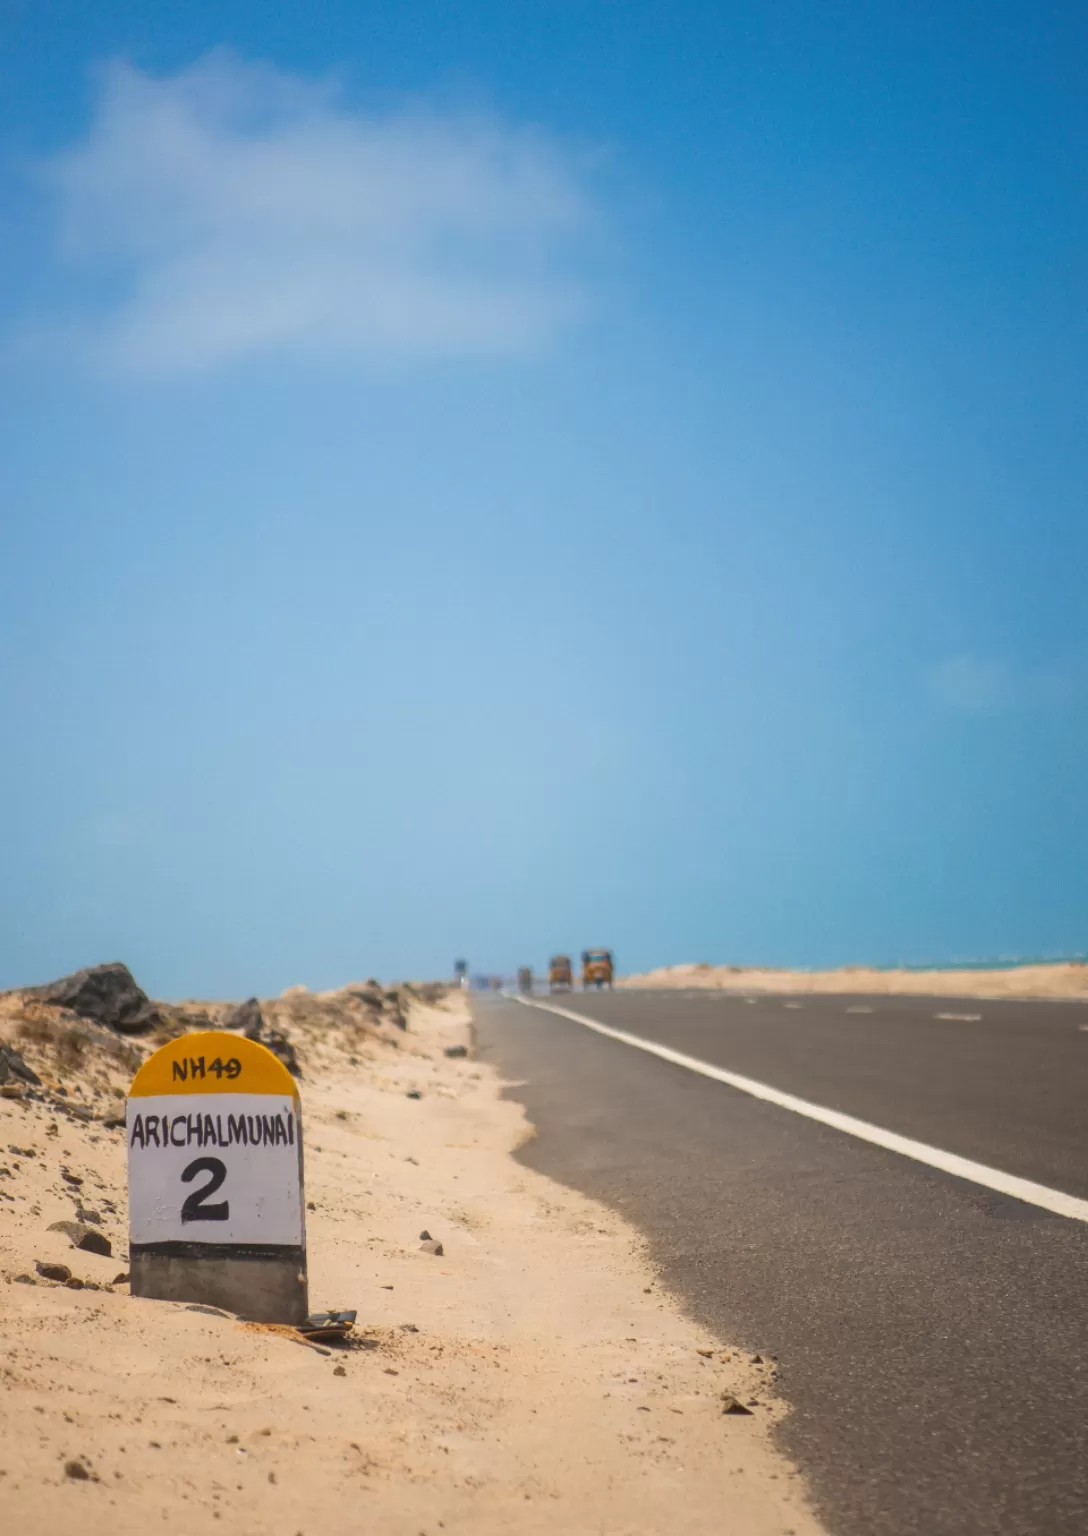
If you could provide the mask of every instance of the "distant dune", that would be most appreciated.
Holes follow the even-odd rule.
[[[741,992],[901,994],[1023,998],[1088,999],[1088,963],[1064,962],[987,970],[972,969],[888,970],[850,966],[832,970],[810,971],[706,964],[680,964],[617,979],[617,987],[691,989],[700,988]]]

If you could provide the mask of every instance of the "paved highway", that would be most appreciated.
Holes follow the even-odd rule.
[[[912,997],[744,997],[706,992],[619,992],[556,997],[556,1006],[780,1095],[774,1103],[538,1007],[483,996],[474,1003],[479,1048],[512,1082],[540,1134],[519,1154],[526,1163],[618,1208],[645,1233],[664,1280],[719,1336],[780,1357],[780,1389],[794,1409],[782,1432],[783,1448],[802,1466],[826,1526],[837,1536],[1079,1536],[1088,1531],[1088,1221],[1054,1213],[1088,1201],[1088,1005]],[[949,1173],[878,1143],[885,1131],[966,1170],[981,1164],[997,1185]],[[803,1110],[848,1116],[879,1132],[875,1143],[786,1106],[795,1098]],[[1015,1199],[1000,1190],[1020,1179],[1042,1188],[1041,1204]]]

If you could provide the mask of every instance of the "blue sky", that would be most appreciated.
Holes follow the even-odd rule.
[[[1078,952],[1088,948],[1086,514],[1088,25],[1082,7],[973,4],[390,3],[42,6],[10,0],[0,34],[0,827],[0,986],[120,957],[159,995],[238,995],[362,976],[445,974],[455,954],[494,970],[603,942],[626,969],[689,959],[804,964]]]

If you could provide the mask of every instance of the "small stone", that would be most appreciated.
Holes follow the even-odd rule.
[[[709,1359],[713,1357],[714,1351],[711,1349],[705,1349],[701,1348],[696,1351],[699,1356]]]
[[[75,1187],[81,1187],[84,1181],[82,1177],[72,1173],[66,1168],[61,1167],[61,1177],[69,1184]]]
[[[418,1100],[422,1099],[422,1092],[418,1089],[412,1089],[407,1091],[406,1096],[411,1099]]]
[[[751,1410],[739,1401],[736,1397],[729,1393],[722,1393],[721,1398],[723,1414],[750,1416]]]
[[[444,1055],[448,1058],[454,1059],[467,1057],[468,1053],[467,1047],[463,1045],[456,1045],[445,1048]]]
[[[413,1323],[407,1323],[400,1325],[402,1331],[413,1333],[417,1333],[420,1331],[417,1325]]]
[[[429,1241],[433,1238],[428,1229],[423,1229],[419,1234],[420,1241]]]
[[[751,1364],[762,1365],[764,1362],[762,1355],[757,1353],[751,1357]]]
[[[36,1279],[31,1275],[23,1273],[14,1277],[13,1283],[19,1283],[33,1285],[37,1283]]]
[[[112,1256],[112,1246],[105,1234],[82,1222],[63,1220],[50,1224],[48,1231],[63,1231],[69,1238],[75,1248],[107,1257]]]
[[[345,1367],[342,1365],[337,1365],[334,1369],[333,1374],[336,1376],[345,1377],[347,1374]]]
[[[50,1262],[36,1261],[35,1266],[38,1275],[49,1280],[65,1283],[72,1278],[71,1271],[68,1266]]]
[[[81,1290],[85,1288],[85,1282],[79,1277],[72,1276],[65,1283],[68,1289]]]
[[[117,1285],[129,1283],[130,1279],[130,1274],[126,1271],[118,1274],[111,1283]]]
[[[236,1434],[232,1434],[227,1437],[226,1444],[239,1444],[239,1436]]]
[[[90,1474],[87,1468],[79,1460],[68,1460],[64,1465],[64,1472],[66,1477],[73,1480],[90,1480]]]
[[[434,1256],[443,1256],[444,1252],[442,1243],[432,1239],[424,1242],[420,1244],[420,1250]]]

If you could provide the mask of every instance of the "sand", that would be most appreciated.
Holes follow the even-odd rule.
[[[1088,999],[1088,965],[1080,963],[1052,963],[991,970],[879,970],[862,967],[845,967],[833,970],[809,971],[683,963],[617,979],[616,986],[636,988],[708,989],[746,993],[827,993],[898,994],[1023,999]]]
[[[441,1007],[412,1006],[407,1033],[333,1025],[335,997],[308,1022],[297,997],[290,1004],[303,1072],[311,1307],[359,1309],[358,1334],[349,1348],[314,1349],[289,1331],[130,1296],[116,1278],[126,1267],[124,1131],[104,1124],[123,1107],[119,1097],[144,1046],[115,1045],[103,1030],[77,1046],[38,1026],[39,1040],[16,1042],[49,1083],[64,1082],[74,1114],[47,1103],[0,1100],[0,1327],[4,1375],[0,1406],[0,1511],[4,1526],[28,1536],[230,1531],[237,1536],[354,1536],[365,1529],[389,1533],[728,1533],[739,1536],[817,1536],[797,1474],[773,1449],[773,1428],[785,1412],[773,1389],[774,1370],[696,1328],[646,1264],[636,1231],[604,1208],[521,1167],[510,1154],[532,1131],[489,1067],[444,1057],[443,1047],[471,1040],[464,1003],[456,993]],[[45,1228],[78,1206],[95,1211],[114,1248],[110,1258],[73,1250],[66,1235]],[[35,1261],[61,1262],[99,1289],[72,1289],[36,1276]],[[16,1002],[0,1010],[0,1037],[11,1038],[26,1021]],[[754,1403],[750,1417],[723,1414],[723,1392]],[[445,1245],[441,1258],[419,1250],[424,1228]]]

